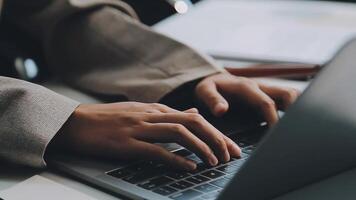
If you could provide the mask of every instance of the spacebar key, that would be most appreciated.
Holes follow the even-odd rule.
[[[160,173],[152,172],[145,172],[147,171],[139,173],[132,175],[128,176],[122,179],[130,183],[135,184],[139,183],[150,178],[152,178],[158,175]]]

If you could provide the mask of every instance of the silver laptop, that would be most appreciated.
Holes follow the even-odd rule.
[[[263,125],[248,128],[230,135],[243,149],[242,159],[232,159],[231,162],[214,167],[206,167],[197,156],[183,148],[173,150],[178,154],[189,158],[198,162],[198,168],[195,172],[176,171],[163,164],[152,161],[139,161],[132,163],[103,160],[64,155],[58,155],[50,162],[50,166],[55,167],[91,184],[115,194],[133,199],[163,200],[174,199],[178,200],[199,199],[250,199],[271,199],[282,195],[298,188],[328,177],[345,170],[355,167],[356,162],[356,40],[351,40],[322,71],[315,79],[309,87],[289,110],[275,127],[267,132],[261,142],[260,139],[266,129]]]

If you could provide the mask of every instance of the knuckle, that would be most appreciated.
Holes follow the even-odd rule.
[[[291,102],[291,100],[292,102],[295,97],[295,94],[293,92],[289,91],[287,92],[283,95],[283,99],[285,99],[285,101]]]
[[[141,122],[141,120],[137,117],[135,115],[131,115],[125,114],[121,116],[120,119],[125,122],[129,124],[137,124]]]
[[[297,97],[302,93],[300,91],[294,88],[291,89],[295,96],[296,97]]]
[[[245,89],[249,89],[249,88],[257,86],[257,83],[254,81],[250,79],[242,77],[240,81],[240,87]]]
[[[162,159],[164,157],[165,153],[166,152],[162,149],[158,148],[152,148],[149,153],[153,156],[157,156],[157,155],[161,157]]]
[[[204,119],[200,114],[196,113],[193,113],[189,114],[189,119],[192,124],[197,125],[202,124],[204,120]]]
[[[154,109],[150,109],[145,112],[149,113],[160,113],[160,112]]]
[[[169,154],[168,154],[165,160],[167,163],[167,164],[172,165],[178,164],[176,163],[179,162],[179,158],[178,155],[177,155],[173,153]]]
[[[164,105],[157,103],[151,103],[151,105],[150,103],[151,107],[156,108],[160,108]]]
[[[205,90],[206,88],[207,90],[207,85],[205,81],[202,81],[199,83],[198,84],[195,88],[195,92],[198,93],[201,91]]]
[[[201,150],[203,154],[207,156],[211,154],[212,152],[210,148],[204,143],[201,145]]]
[[[299,91],[298,91],[295,89],[291,89],[287,90],[283,97],[285,100],[291,102],[295,100],[299,95]]]
[[[266,100],[262,101],[262,106],[264,107],[271,108],[275,108],[276,106],[275,102],[271,99]]]
[[[173,132],[180,135],[184,135],[186,130],[186,129],[183,125],[179,124],[173,124],[175,125],[171,125],[171,128],[172,132]]]
[[[225,149],[226,144],[224,139],[220,137],[215,140],[216,146],[220,149]]]
[[[250,85],[254,85],[257,84],[256,81],[253,80],[249,78],[243,77],[241,78],[243,79],[241,79],[243,83]]]

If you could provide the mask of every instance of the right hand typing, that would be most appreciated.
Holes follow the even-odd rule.
[[[134,102],[121,102],[123,103],[101,104],[83,104],[78,107],[51,143],[51,146],[61,149],[67,149],[84,154],[90,155],[103,156],[118,159],[149,159],[162,161],[174,167],[187,170],[194,170],[196,167],[196,163],[178,155],[173,154],[162,147],[153,143],[177,143],[185,147],[195,153],[205,162],[209,165],[214,166],[221,162],[228,162],[231,157],[239,157],[241,152],[239,147],[230,139],[224,135],[204,119],[195,108],[183,112],[178,111],[161,104],[149,104]]]

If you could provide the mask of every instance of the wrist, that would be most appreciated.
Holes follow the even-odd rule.
[[[79,105],[73,112],[66,121],[56,134],[48,145],[46,155],[49,153],[49,154],[57,152],[57,151],[67,149],[68,143],[69,142],[67,138],[68,136],[71,132],[73,125],[74,122],[77,117],[78,113],[80,113],[83,105]]]

